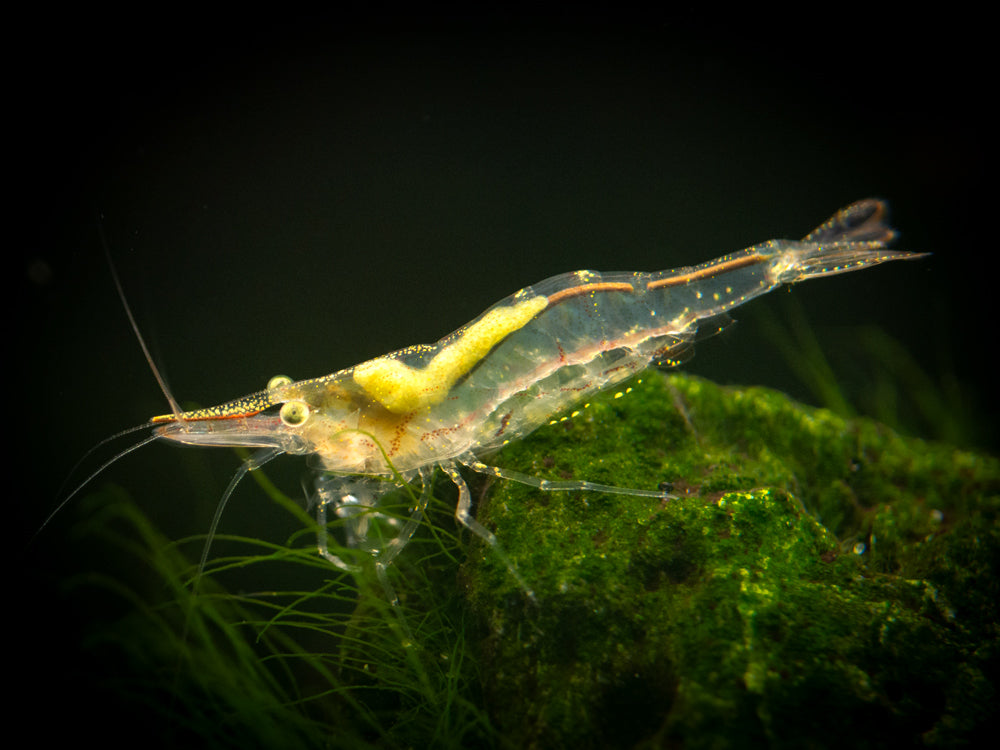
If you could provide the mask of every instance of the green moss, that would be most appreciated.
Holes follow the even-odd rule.
[[[509,448],[493,460],[494,464],[548,478],[574,477],[646,489],[671,481],[676,497],[670,502],[590,493],[544,493],[510,483],[497,487],[479,513],[536,593],[537,606],[526,600],[498,560],[481,546],[469,554],[463,573],[483,630],[480,667],[494,721],[513,746],[624,747],[681,743],[688,747],[789,746],[949,746],[987,728],[997,694],[1000,550],[1000,466],[997,461],[900,436],[868,420],[844,420],[827,411],[804,408],[766,389],[727,390],[696,378],[652,375],[633,385],[627,397],[602,396],[575,417]],[[690,425],[672,404],[683,403]]]

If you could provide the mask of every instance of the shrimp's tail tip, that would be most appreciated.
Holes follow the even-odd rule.
[[[889,244],[898,234],[889,224],[889,208],[887,203],[881,199],[867,198],[856,202],[838,211],[834,215],[803,238],[802,242],[821,243],[866,242]]]
[[[820,248],[812,253],[793,251],[793,262],[787,263],[785,268],[779,270],[779,278],[782,283],[793,284],[807,279],[844,273],[894,260],[914,260],[928,256],[931,253],[923,253],[887,250],[879,243],[872,246],[867,243],[847,243],[837,246]]]
[[[839,274],[894,260],[913,260],[925,257],[931,253],[889,250],[886,246],[897,237],[896,231],[888,225],[888,206],[883,200],[865,199],[842,209],[798,242],[788,242],[777,261],[774,271],[779,282],[791,284],[810,278]]]

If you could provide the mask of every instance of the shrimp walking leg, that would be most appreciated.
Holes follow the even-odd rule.
[[[610,494],[618,494],[641,497],[653,497],[663,499],[673,499],[673,496],[659,490],[645,490],[606,485],[579,480],[551,480],[543,479],[511,470],[485,464],[470,454],[461,456],[459,461],[464,465],[477,472],[502,479],[519,482],[543,491],[576,491],[599,492]]]
[[[452,480],[458,489],[459,495],[455,513],[456,520],[467,529],[479,537],[490,547],[492,554],[496,555],[504,564],[511,575],[530,600],[535,601],[536,596],[501,547],[495,535],[471,516],[471,495],[466,483],[454,462],[442,462],[440,467]]]

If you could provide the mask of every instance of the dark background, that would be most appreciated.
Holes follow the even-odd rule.
[[[67,490],[59,485],[86,450],[102,438],[167,410],[116,296],[98,236],[100,223],[143,333],[179,400],[207,406],[260,389],[277,372],[301,378],[325,374],[409,344],[434,341],[523,286],[570,269],[651,270],[697,263],[772,237],[801,237],[841,206],[870,195],[890,200],[901,248],[935,253],[926,259],[803,284],[790,294],[826,350],[844,364],[844,392],[863,395],[867,386],[848,365],[867,356],[851,347],[858,326],[874,325],[902,344],[963,420],[962,444],[995,452],[996,396],[986,364],[996,341],[989,304],[995,284],[994,202],[987,197],[987,48],[976,18],[901,16],[839,6],[824,16],[773,19],[670,15],[640,18],[567,18],[530,27],[517,18],[463,19],[450,25],[350,17],[210,22],[200,19],[38,18],[11,25],[30,50],[7,61],[12,246],[6,256],[11,295],[8,412],[16,418],[9,471],[25,483],[9,499],[27,538]],[[195,451],[156,444],[119,462],[101,478],[125,485],[172,535],[203,533],[237,459],[228,451]],[[724,383],[768,385],[817,403],[758,323],[765,311],[787,317],[788,294],[782,291],[735,313],[739,325],[702,345],[686,370]],[[57,581],[65,572],[59,552],[72,510],[19,552],[25,569]],[[222,522],[227,531],[268,510],[258,493],[241,487]],[[937,439],[941,434],[919,414],[903,421],[909,432]],[[294,495],[302,461],[287,458],[285,490]],[[105,445],[74,476],[77,482],[114,452]]]

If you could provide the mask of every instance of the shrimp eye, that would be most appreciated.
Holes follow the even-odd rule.
[[[269,380],[266,387],[267,390],[272,390],[279,387],[287,385],[293,382],[289,376],[281,375],[276,375]]]
[[[293,427],[301,425],[308,419],[310,412],[309,406],[304,401],[290,401],[283,404],[280,410],[279,415],[283,423],[287,426]]]

